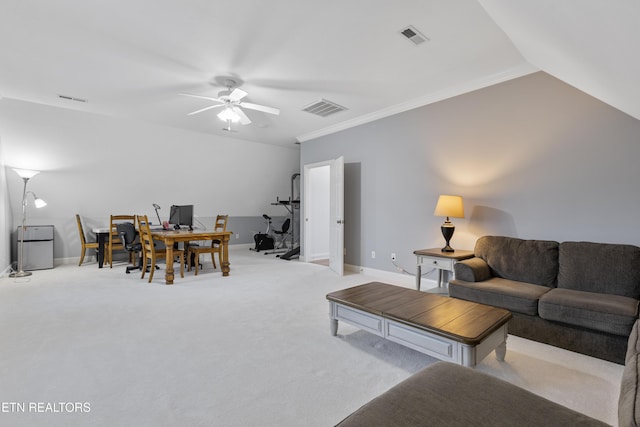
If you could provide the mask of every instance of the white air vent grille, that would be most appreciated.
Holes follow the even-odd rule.
[[[414,27],[410,25],[400,31],[400,34],[409,40],[416,45],[422,44],[424,42],[430,40],[421,33]]]
[[[321,98],[321,100],[305,106],[302,110],[318,116],[325,117],[348,109],[337,104],[327,100]]]

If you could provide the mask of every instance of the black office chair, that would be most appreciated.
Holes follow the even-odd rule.
[[[286,241],[286,236],[290,234],[289,232],[290,224],[291,220],[288,217],[283,223],[281,229],[282,230],[273,230],[273,232],[276,236],[279,242],[279,245],[275,248],[278,249],[285,249],[287,248]]]
[[[127,222],[117,224],[117,232],[121,239],[124,249],[128,251],[133,264],[126,267],[126,273],[129,274],[133,270],[141,269],[141,264],[136,262],[137,255],[142,252],[142,244],[135,239],[137,235],[134,224]]]

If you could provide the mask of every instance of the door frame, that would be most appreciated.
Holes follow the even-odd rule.
[[[344,275],[344,157],[308,164],[303,166],[304,190],[304,206],[311,206],[312,192],[312,184],[310,176],[310,171],[315,168],[324,167],[329,166],[330,170],[330,221],[329,230],[327,230],[331,235],[329,252],[330,268],[340,275]],[[312,237],[311,226],[309,219],[309,213],[305,208],[304,223],[304,261],[312,261],[307,258],[311,252]]]

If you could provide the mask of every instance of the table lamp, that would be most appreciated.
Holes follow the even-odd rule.
[[[158,210],[162,208],[158,205],[159,204],[153,203],[153,206],[155,210],[158,220],[158,224],[161,225],[162,223],[162,222],[159,215]]]
[[[461,196],[447,195],[440,195],[434,212],[434,216],[442,216],[446,217],[445,223],[441,226],[441,230],[446,243],[445,247],[442,248],[442,252],[454,252],[454,249],[450,245],[450,241],[455,231],[455,227],[449,219],[449,217],[464,218],[464,213],[463,200]]]
[[[18,250],[18,271],[10,274],[10,277],[25,277],[31,275],[32,273],[28,271],[24,272],[23,265],[24,241],[24,235],[26,228],[27,199],[27,195],[30,194],[35,198],[34,203],[37,209],[46,206],[46,202],[38,197],[31,191],[27,191],[27,184],[30,178],[31,178],[39,173],[39,171],[20,169],[13,169],[23,180],[24,184],[22,202],[22,225],[19,230],[21,230],[18,242],[19,247]]]

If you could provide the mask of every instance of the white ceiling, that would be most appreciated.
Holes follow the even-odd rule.
[[[273,144],[287,145],[536,71],[543,70],[640,119],[640,57],[640,2],[634,0],[266,0],[113,0],[101,2],[82,0],[1,0],[0,5],[0,96]],[[215,97],[223,87],[210,83],[223,75],[242,80],[242,89],[249,93],[246,101],[281,108],[280,116],[246,110],[253,123],[247,126],[236,125],[237,133],[226,133],[214,110],[187,117],[187,113],[210,105],[207,101],[180,96],[181,92]],[[303,107],[324,98],[349,109],[324,119],[302,111]],[[402,37],[398,31],[411,24],[431,40],[417,47]],[[89,100],[85,103],[59,99],[60,94]]]

